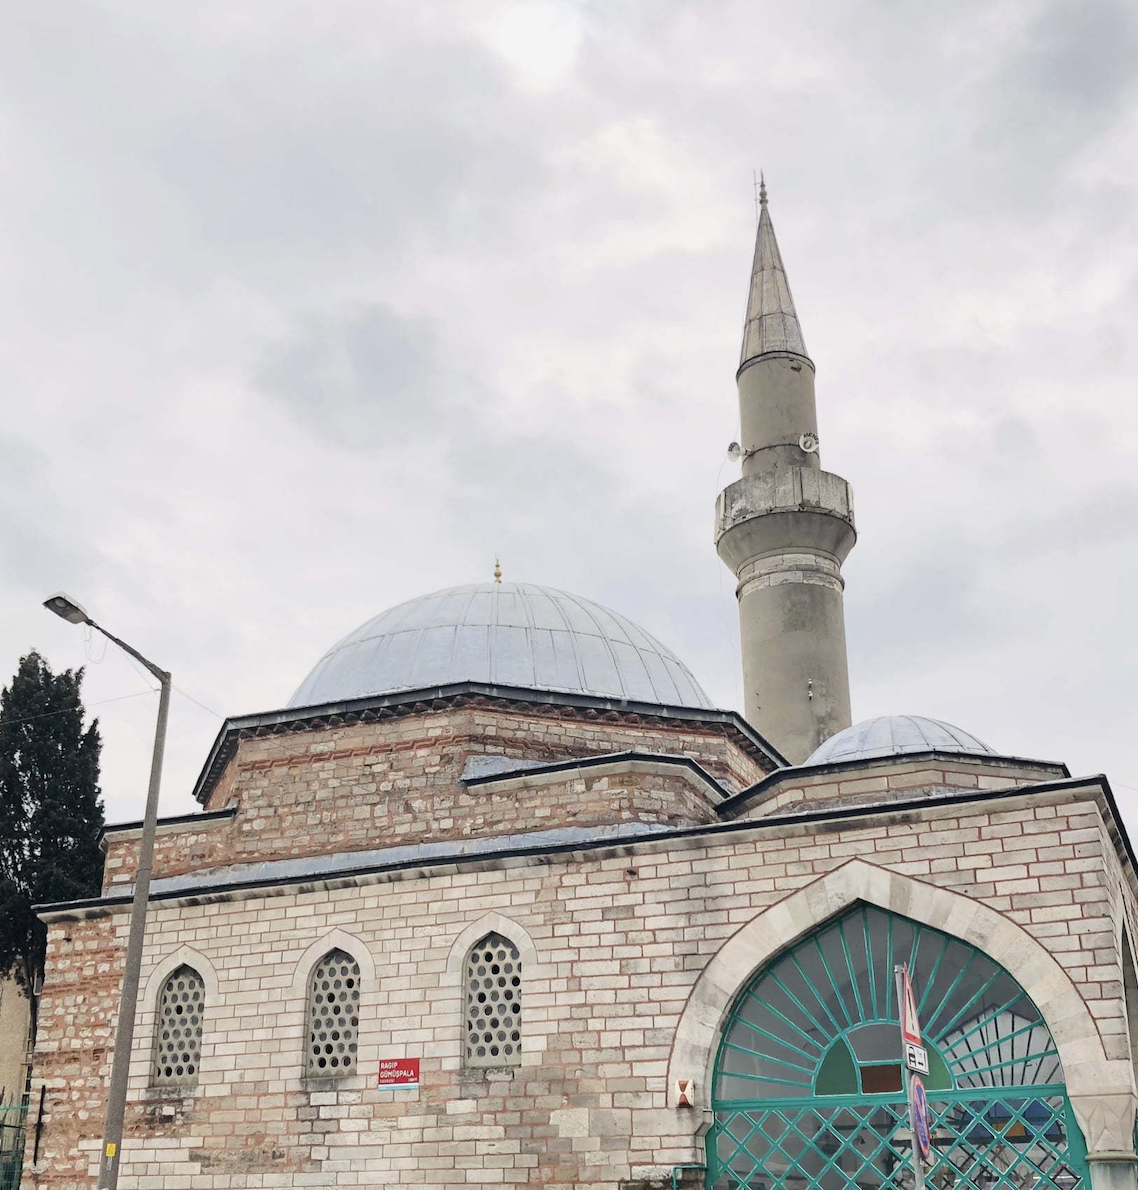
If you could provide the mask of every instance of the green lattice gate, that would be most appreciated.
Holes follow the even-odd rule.
[[[27,1102],[12,1104],[0,1105],[0,1190],[18,1190],[23,1162],[27,1113]]]
[[[1084,1190],[1086,1170],[1082,1137],[1071,1115],[1058,1054],[1042,1016],[1014,978],[980,951],[948,935],[869,906],[858,906],[804,939],[761,971],[735,1002],[719,1048],[713,1092],[714,1124],[708,1138],[708,1185],[715,1190],[894,1190],[913,1185],[907,1113],[901,1086],[900,1041],[893,978],[893,964],[907,960],[913,974],[931,1067],[926,1081],[932,1117],[932,1157],[925,1179],[934,1190]]]

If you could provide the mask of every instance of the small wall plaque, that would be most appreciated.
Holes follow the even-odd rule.
[[[378,1086],[382,1088],[401,1088],[408,1089],[418,1087],[420,1071],[420,1058],[401,1058],[399,1059],[382,1059],[379,1064]]]

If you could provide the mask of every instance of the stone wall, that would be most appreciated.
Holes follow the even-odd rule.
[[[470,756],[496,755],[549,762],[629,750],[689,757],[736,789],[763,775],[754,761],[714,725],[681,727],[644,720],[641,725],[572,721],[472,707],[333,728],[319,728],[242,740],[207,808],[213,810],[235,803],[236,817],[162,828],[157,845],[154,875],[159,877],[241,863],[545,829],[563,825],[606,825],[629,821],[674,824],[711,821],[715,799],[709,791],[693,793],[691,782],[680,774],[570,772],[548,782],[468,787],[459,779]],[[137,862],[138,832],[110,832],[105,873],[106,888],[131,881]]]
[[[695,1134],[702,1114],[669,1106],[668,1068],[677,1026],[703,968],[732,935],[768,907],[858,857],[896,874],[964,894],[1005,915],[1059,960],[1097,1025],[1105,1060],[1129,1059],[1112,906],[1120,876],[1096,801],[1066,790],[1036,795],[823,823],[736,824],[682,839],[646,841],[624,848],[480,862],[417,874],[381,873],[335,888],[306,885],[155,904],[149,933],[122,1181],[123,1190],[384,1185],[614,1188],[633,1179],[668,1187],[673,1166],[703,1159]],[[97,1157],[103,1089],[126,918],[97,910],[52,922],[36,1077],[49,1088],[41,1167],[28,1173],[25,1190],[85,1188]],[[523,952],[524,1065],[512,1071],[464,1071],[460,1062],[462,961],[468,947],[490,928],[508,934]],[[314,962],[334,944],[354,953],[363,967],[359,1076],[331,1089],[301,1078],[306,980]],[[207,977],[207,1009],[200,1083],[194,1096],[173,1101],[147,1091],[156,989],[163,975],[185,960]],[[418,1091],[378,1090],[374,1076],[380,1058],[420,1057],[423,1083]]]
[[[1068,776],[1065,766],[1041,762],[1015,761],[995,757],[981,759],[965,755],[933,754],[910,759],[903,755],[775,771],[752,796],[742,795],[730,816],[757,817],[790,812],[813,812],[843,806],[853,807],[879,804],[886,801],[929,798],[970,790],[994,790],[1015,788],[1029,783],[1053,781]]]

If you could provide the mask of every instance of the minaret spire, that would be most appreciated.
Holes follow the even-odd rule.
[[[740,368],[750,360],[770,351],[787,351],[809,358],[769,212],[765,181],[761,177],[759,193],[760,212],[748,303],[744,327]]]
[[[746,718],[794,763],[804,760],[822,741],[851,723],[840,567],[855,541],[851,492],[845,480],[820,469],[813,363],[809,358],[770,217],[764,179],[759,190],[760,211],[738,378],[743,475],[718,497],[716,543],[720,556],[738,578]]]

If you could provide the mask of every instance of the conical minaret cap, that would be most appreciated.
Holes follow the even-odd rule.
[[[743,336],[740,367],[756,357],[772,352],[790,352],[809,358],[775,235],[767,204],[765,182],[760,188],[760,213],[748,304]]]

